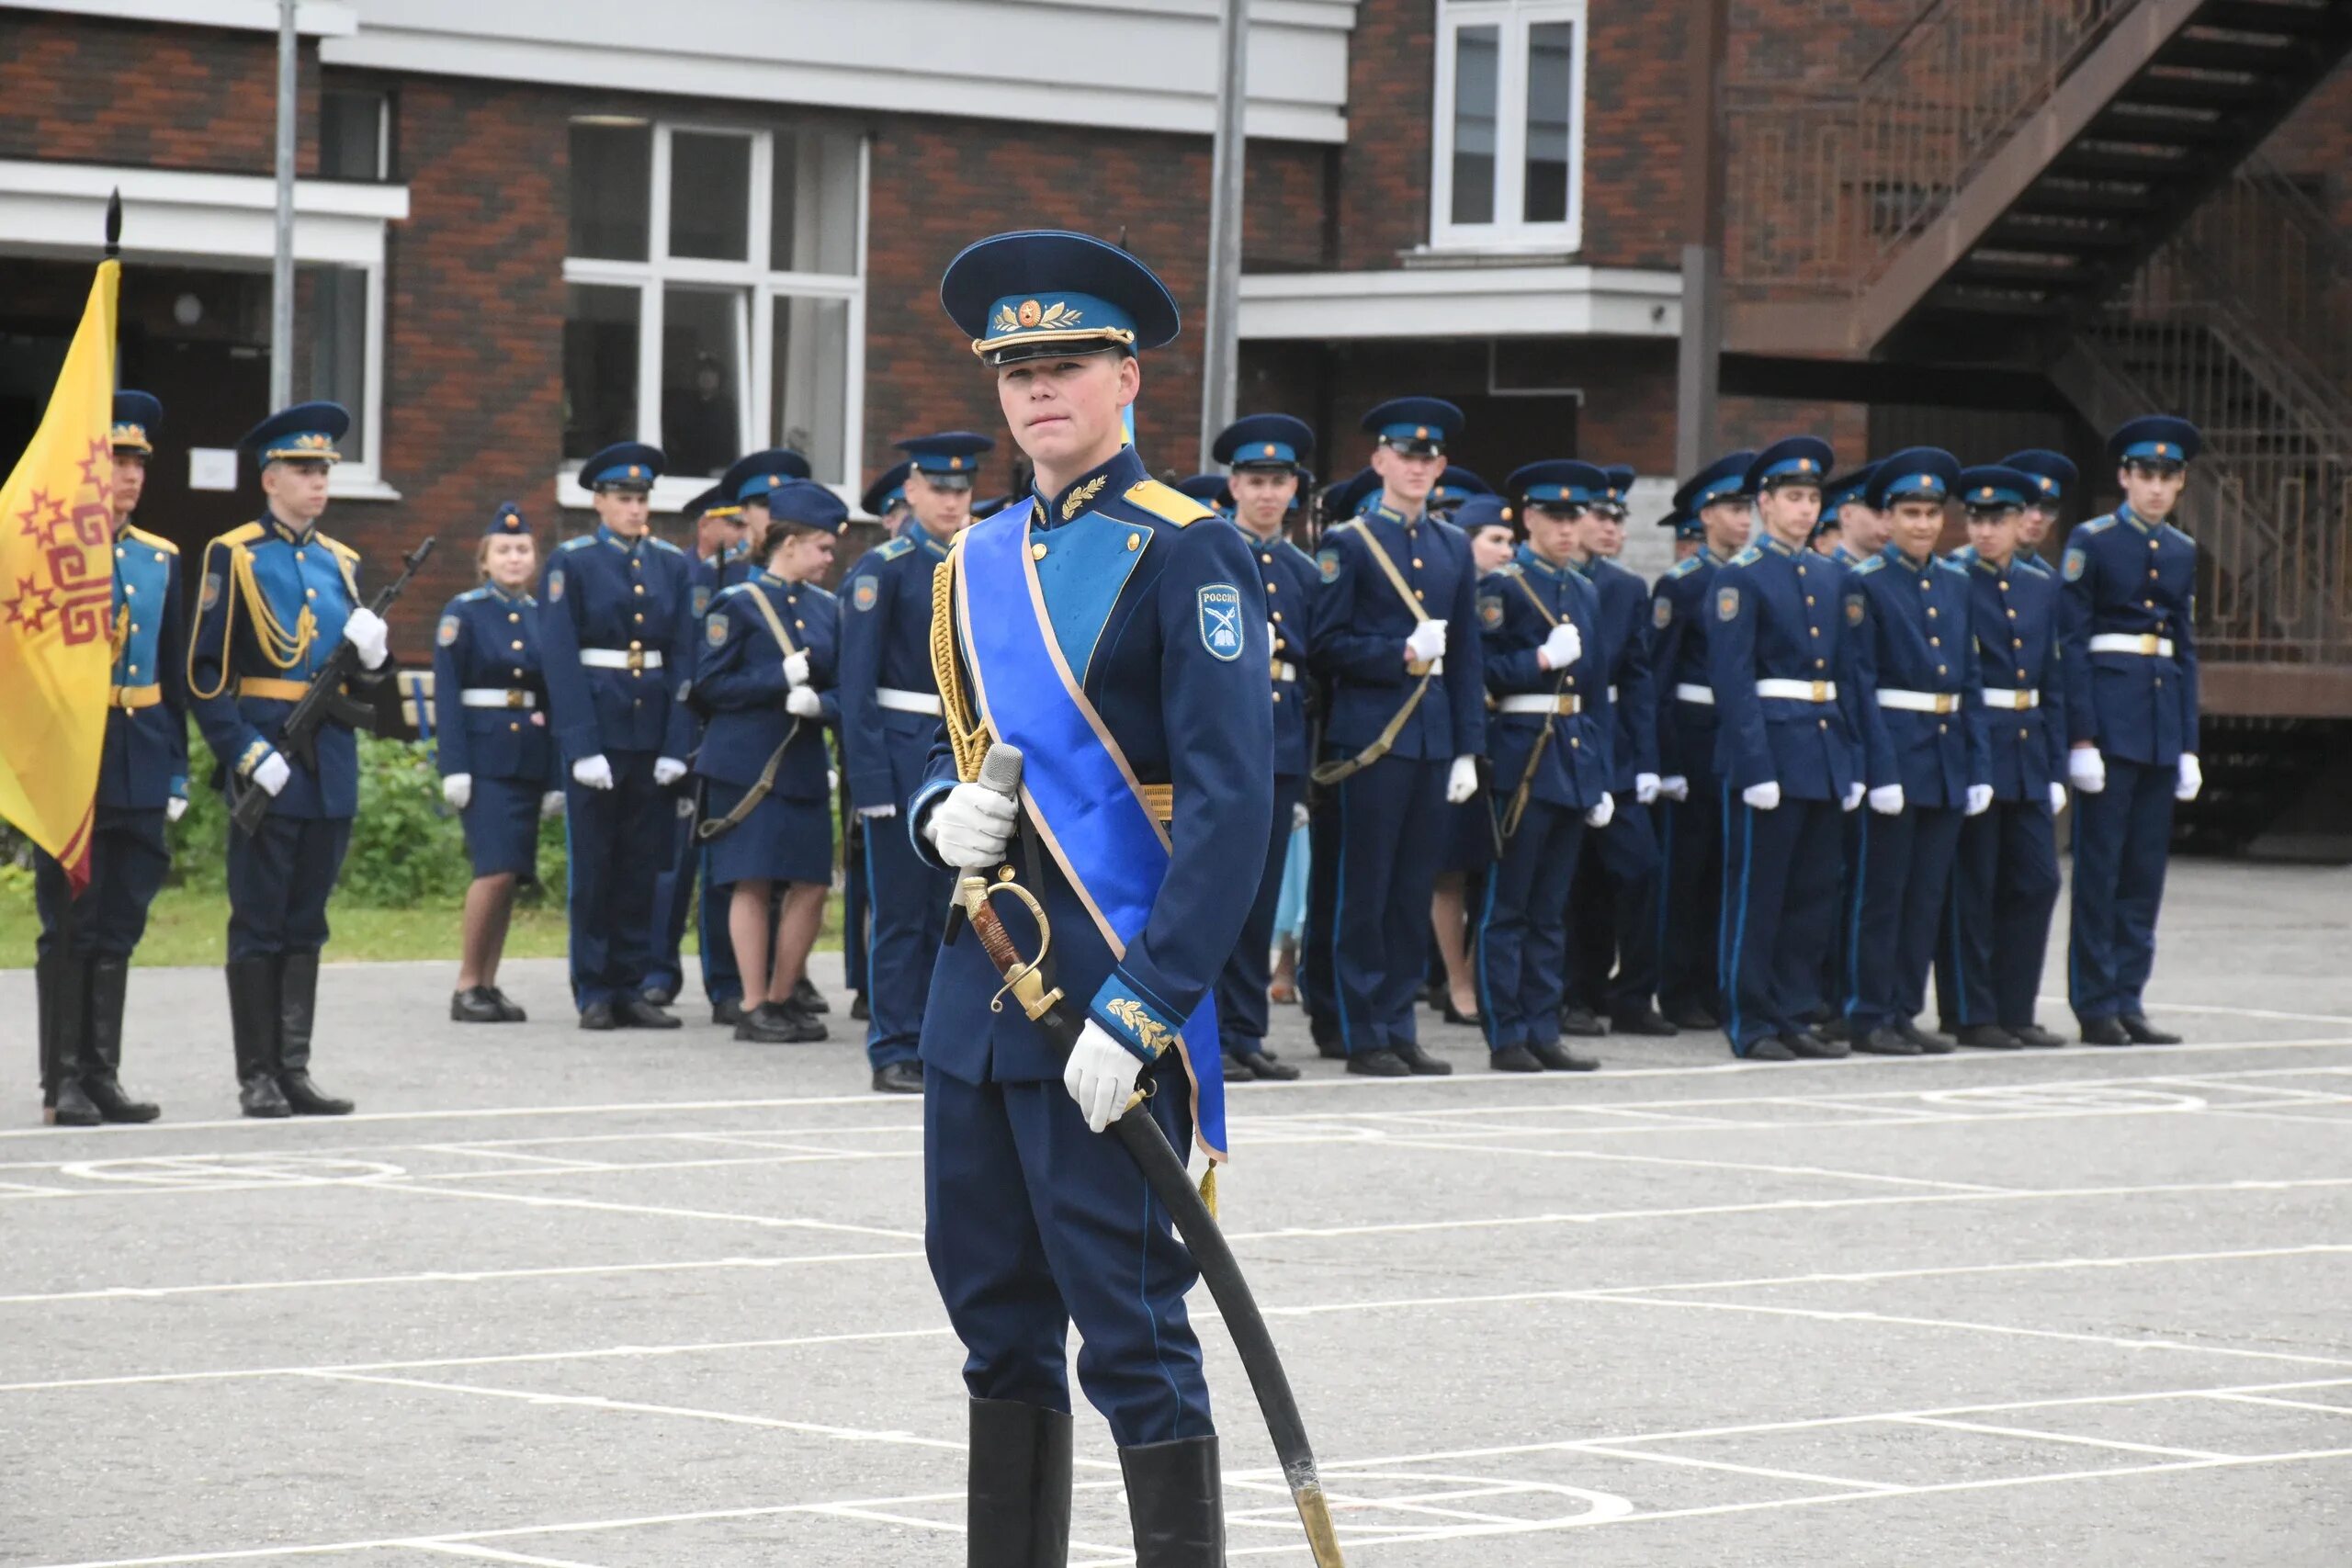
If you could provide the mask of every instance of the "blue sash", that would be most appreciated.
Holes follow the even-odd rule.
[[[1127,761],[1070,670],[1054,637],[1044,595],[1027,545],[1033,498],[971,526],[960,537],[956,614],[982,718],[994,736],[1019,748],[1023,756],[1022,799],[1042,839],[1117,959],[1145,927],[1170,862],[1170,841],[1147,808]],[[1207,995],[1182,1025],[1178,1049],[1191,1081],[1196,1139],[1213,1160],[1225,1157],[1221,1044],[1212,996]]]

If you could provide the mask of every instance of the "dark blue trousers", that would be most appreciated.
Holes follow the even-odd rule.
[[[230,905],[226,957],[231,962],[290,953],[316,953],[329,938],[326,908],[348,845],[352,824],[349,818],[289,818],[269,815],[251,836],[232,826],[227,832],[226,876]]]
[[[1581,808],[1529,799],[1512,837],[1488,876],[1476,928],[1476,961],[1481,1014],[1489,1051],[1498,1053],[1514,1045],[1555,1043],[1559,1037],[1559,1010],[1565,984],[1567,907],[1585,830]]]
[[[658,963],[655,882],[674,863],[676,822],[675,793],[652,783],[653,751],[614,751],[605,753],[616,781],[612,790],[593,790],[566,776],[571,976],[575,1003],[581,1009],[643,991]]]
[[[2177,768],[2171,765],[2145,765],[2109,758],[2104,791],[2075,796],[2072,911],[2069,942],[2069,999],[2077,1019],[2086,1021],[2143,1012],[2142,994],[2153,966],[2156,927],[2167,866]]]
[[[1274,801],[1271,839],[1256,893],[1236,948],[1219,976],[1214,991],[1223,1048],[1229,1053],[1245,1054],[1262,1050],[1269,1025],[1268,992],[1273,926],[1292,832],[1295,806],[1303,798],[1306,782],[1303,776],[1277,775],[1274,781]]]
[[[1660,964],[1657,988],[1661,1004],[1668,1011],[1694,1005],[1721,1016],[1719,936],[1724,910],[1724,794],[1720,781],[1710,773],[1690,775],[1688,800],[1662,803],[1661,890],[1657,911]]]
[[[1338,843],[1333,919],[1326,940],[1341,1041],[1350,1055],[1417,1041],[1415,1012],[1430,942],[1430,906],[1438,865],[1449,843],[1444,792],[1451,760],[1418,761],[1387,756],[1337,784]]]
[[[2041,800],[1996,801],[1985,812],[1963,822],[1935,964],[1939,1020],[1954,1027],[1993,1024],[2014,1028],[2033,1023],[2049,930],[2060,885],[2052,818]]]
[[[1724,886],[1723,953],[1727,1009],[1724,1028],[1736,1054],[1744,1055],[1757,1040],[1803,1028],[1802,1006],[1811,987],[1804,976],[1816,965],[1835,914],[1838,837],[1842,812],[1838,802],[1788,798],[1771,811],[1759,811],[1730,796],[1717,808],[1722,812]]]
[[[1325,792],[1319,803],[1310,809],[1307,897],[1300,945],[1297,985],[1301,1002],[1316,1039],[1338,1041],[1340,1035],[1334,973],[1334,934],[1340,861],[1339,805],[1335,790]]]
[[[1615,792],[1616,812],[1606,828],[1587,831],[1570,896],[1566,1000],[1615,1019],[1638,1014],[1653,1007],[1658,978],[1657,906],[1660,857],[1651,807],[1640,807],[1631,791]]]
[[[868,990],[871,901],[868,886],[864,840],[867,825],[857,823],[842,795],[842,841],[844,847],[844,892],[842,916],[844,988],[862,995]],[[897,818],[887,818],[879,826],[884,831]]]
[[[78,900],[72,900],[72,953],[83,961],[130,957],[143,933],[151,903],[168,875],[170,862],[165,837],[165,814],[163,808],[111,807],[96,807],[90,850],[90,881]],[[35,852],[35,898],[41,925],[36,955],[48,956],[63,924],[70,897],[70,884],[62,866],[45,853]]]
[[[1200,1348],[1183,1301],[1198,1272],[1136,1166],[1114,1135],[1091,1134],[1060,1081],[970,1084],[933,1069],[926,1072],[924,1095],[925,1253],[951,1322],[967,1351],[964,1378],[973,1398],[1014,1401],[1068,1412],[1067,1336],[1073,1321],[1082,1339],[1077,1366],[1081,1385],[1122,1448],[1203,1436],[1214,1432]],[[1163,1081],[1147,1103],[1180,1154],[1191,1149],[1192,1133],[1182,1066],[1170,1057],[1156,1071]]]
[[[955,881],[952,874],[930,866],[920,858],[909,840],[903,813],[865,822],[863,861],[872,905],[872,936],[869,949],[867,1052],[873,1068],[917,1059],[920,1032]]]
[[[701,858],[690,818],[681,817],[676,821],[670,861],[657,875],[653,894],[654,928],[659,934],[654,959],[645,978],[646,988],[665,988],[674,996],[684,995],[684,971],[681,954],[684,931],[695,902]],[[707,935],[703,946],[706,976],[710,944]],[[690,779],[684,787],[690,789],[695,782]]]
[[[1849,974],[1848,941],[1851,924],[1850,917],[1860,895],[1858,880],[1860,858],[1861,818],[1871,815],[1865,804],[1844,815],[1840,834],[1840,861],[1835,918],[1816,985],[1817,994],[1825,999],[1827,1010],[1842,1017]]]
[[[1927,977],[1932,964],[1964,814],[1959,807],[1906,807],[1890,817],[1860,808],[1870,818],[1859,826],[1858,892],[1848,923],[1849,973],[1845,1010],[1849,1027],[1856,1040],[1871,1029],[1895,1026],[1915,1019],[1925,1008]]]

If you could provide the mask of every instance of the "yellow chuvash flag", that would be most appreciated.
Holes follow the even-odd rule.
[[[119,262],[103,261],[39,429],[0,491],[0,814],[62,864],[76,893],[87,883],[94,800],[105,735],[112,664],[111,434]]]

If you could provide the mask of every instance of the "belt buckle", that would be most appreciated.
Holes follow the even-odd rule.
[[[508,709],[518,710],[526,706],[526,699],[528,694],[520,689],[509,689],[505,694],[505,705]]]
[[[1828,682],[1821,680],[1815,680],[1811,682],[1812,689],[1811,701],[1816,704],[1826,702]]]
[[[2157,634],[2142,634],[2140,640],[2140,650],[2143,656],[2155,657],[2159,654],[2161,639]]]
[[[644,669],[644,654],[641,649],[633,648],[628,651],[627,669],[633,673],[641,673]]]

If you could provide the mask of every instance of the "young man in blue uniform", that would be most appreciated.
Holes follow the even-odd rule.
[[[1577,461],[1547,461],[1522,467],[1507,482],[1522,500],[1528,539],[1513,561],[1481,581],[1477,602],[1485,685],[1497,708],[1489,726],[1492,807],[1504,843],[1483,898],[1476,942],[1480,1010],[1492,1066],[1501,1072],[1590,1071],[1599,1064],[1561,1045],[1560,1010],[1566,976],[1567,902],[1587,827],[1605,828],[1615,809],[1609,787],[1611,726],[1600,699],[1609,673],[1603,661],[1586,653],[1600,642],[1599,594],[1572,563],[1576,532],[1588,507],[1604,502],[1609,482],[1600,468]]]
[[[1303,462],[1313,452],[1313,432],[1305,423],[1286,414],[1261,414],[1238,420],[1221,432],[1211,448],[1214,458],[1230,468],[1226,483],[1233,502],[1232,521],[1242,531],[1261,576],[1267,609],[1274,746],[1274,796],[1267,852],[1239,942],[1219,977],[1216,993],[1226,1077],[1231,1081],[1296,1079],[1301,1069],[1279,1061],[1266,1048],[1273,924],[1293,830],[1306,816],[1306,777],[1311,760],[1306,673],[1311,606],[1319,578],[1314,559],[1287,539],[1283,529],[1298,493]]]
[[[1702,533],[1701,547],[1668,570],[1656,584],[1651,600],[1650,664],[1656,689],[1661,830],[1661,891],[1657,916],[1660,936],[1658,999],[1664,1017],[1681,1030],[1716,1029],[1723,1003],[1718,931],[1723,905],[1724,799],[1716,760],[1717,718],[1709,642],[1715,616],[1711,592],[1714,574],[1747,544],[1754,509],[1744,487],[1756,454],[1741,449],[1716,459],[1679,488],[1676,511],[1696,519]]]
[[[939,637],[954,654],[942,674],[954,723],[907,808],[913,842],[936,866],[989,877],[1015,874],[1050,917],[1055,987],[1086,1010],[1081,1034],[1065,1061],[1018,1007],[991,1010],[1001,977],[971,935],[941,952],[922,1026],[928,1253],[948,1314],[965,1346],[971,1409],[968,1562],[1060,1563],[1068,1549],[1071,1460],[1065,1340],[1074,1320],[1083,1339],[1079,1377],[1119,1444],[1139,1568],[1208,1568],[1224,1561],[1217,1449],[1199,1348],[1183,1304],[1196,1269],[1125,1148],[1101,1134],[1137,1090],[1174,1147],[1222,1151],[1221,1057],[1210,994],[1257,892],[1253,865],[1236,866],[1234,847],[1267,842],[1273,799],[1266,603],[1246,539],[1147,472],[1124,438],[1120,412],[1140,389],[1139,351],[1169,343],[1179,330],[1175,302],[1141,261],[1087,235],[1046,231],[996,236],[967,248],[946,270],[943,302],[994,373],[1002,414],[1036,472],[1036,491],[958,537],[940,610]],[[1025,757],[1018,803],[957,773],[989,738],[1018,747]],[[1035,954],[1040,935],[1011,899],[997,900],[1014,943]]]
[[[274,413],[244,435],[239,448],[256,468],[266,501],[263,517],[210,541],[206,547],[197,626],[188,650],[188,689],[196,717],[234,797],[257,787],[271,798],[255,832],[228,829],[227,874],[230,907],[227,970],[242,1113],[255,1117],[348,1114],[354,1104],[322,1091],[309,1076],[320,953],[329,933],[325,912],[348,842],[358,794],[357,742],[352,728],[330,718],[316,734],[315,766],[277,750],[283,725],[341,639],[356,648],[366,686],[390,672],[388,628],[360,600],[357,553],[317,530],[349,413],[334,403],[311,401]]]
[[[848,797],[860,827],[863,860],[872,907],[867,1052],[873,1089],[885,1093],[922,1093],[924,1081],[918,1055],[924,1004],[944,926],[953,879],[919,855],[899,818],[927,768],[942,710],[930,653],[933,574],[967,525],[977,472],[995,442],[985,434],[950,432],[902,439],[897,447],[910,454],[903,481],[910,519],[900,534],[863,557],[842,581],[839,700]]]
[[[2077,488],[2080,475],[2075,465],[2063,454],[2044,449],[2023,449],[2001,459],[2001,466],[2027,475],[2033,487],[2019,522],[2018,546],[2019,558],[2048,568],[2041,548],[2062,513],[2066,497]]]
[[[865,825],[855,810],[845,783],[849,770],[846,732],[836,730],[840,772],[844,783],[837,796],[843,837],[843,982],[854,997],[847,1015],[854,1022],[870,1022],[871,947],[873,937],[873,906],[867,869]],[[887,539],[899,536],[910,516],[904,485],[912,465],[904,459],[885,470],[861,496],[861,508],[882,525]]]
[[[1983,703],[1969,574],[1933,552],[1962,470],[1956,459],[1939,448],[1899,451],[1877,466],[1867,502],[1888,518],[1894,540],[1884,551],[1854,568],[1844,599],[1857,671],[1852,703],[1863,740],[1869,814],[1860,824],[1854,899],[1847,932],[1846,1027],[1853,1049],[1879,1055],[1950,1053],[1952,1042],[1917,1029],[1962,821],[1988,809],[1993,794],[1982,733],[1970,716]]]
[[[2196,544],[2168,521],[2186,486],[2188,467],[2201,448],[2201,432],[2184,419],[2149,415],[2120,426],[2108,441],[2125,501],[2113,514],[2082,523],[2068,536],[2063,569],[2064,654],[2071,679],[2069,775],[2077,792],[2068,994],[2086,1044],[2176,1044],[2180,1037],[2154,1028],[2145,1017],[2143,993],[2152,968],[2175,802],[2193,801],[2202,785],[2199,758],[2199,666],[2194,640]]]
[[[2053,821],[2066,805],[2065,671],[2058,634],[2059,580],[2018,548],[2019,519],[2040,491],[2035,476],[1997,464],[1964,469],[1957,494],[1966,512],[1971,542],[1950,558],[1969,578],[1973,601],[1972,621],[1982,684],[1979,703],[1969,715],[1989,764],[1993,804],[1963,823],[1937,954],[1937,987],[1942,1027],[1965,1046],[2004,1050],[2064,1043],[2034,1021],[2048,931],[2060,886]]]
[[[1755,501],[1760,524],[1757,542],[1736,552],[1712,578],[1708,600],[1710,666],[1718,720],[1716,772],[1722,782],[1724,891],[1720,942],[1726,1009],[1724,1029],[1735,1055],[1758,1061],[1843,1056],[1845,1046],[1820,1039],[1808,1027],[1822,950],[1834,919],[1839,818],[1858,801],[1854,746],[1839,683],[1851,678],[1852,654],[1841,634],[1840,569],[1806,548],[1833,453],[1826,441],[1798,435],[1774,443],[1755,457],[1741,482]]]
[[[582,1029],[676,1028],[680,1021],[646,998],[659,962],[654,884],[673,860],[676,814],[672,787],[684,777],[694,739],[683,685],[690,679],[696,624],[691,599],[692,565],[684,551],[649,535],[650,492],[664,461],[657,447],[625,442],[602,450],[583,463],[578,480],[593,496],[600,527],[551,551],[541,589],[543,646],[554,733],[567,771],[571,985]]]
[[[1445,807],[1469,801],[1476,794],[1485,728],[1475,580],[1467,544],[1458,530],[1430,516],[1426,502],[1443,465],[1444,443],[1462,428],[1462,412],[1442,399],[1406,398],[1381,404],[1364,417],[1380,488],[1354,519],[1325,533],[1317,556],[1320,581],[1309,639],[1317,666],[1331,682],[1322,761],[1313,776],[1334,796],[1333,917],[1314,961],[1329,964],[1348,1071],[1367,1076],[1443,1075],[1452,1066],[1419,1046],[1415,1015],[1430,945],[1429,910],[1444,842]]]
[[[36,854],[38,1032],[44,1108],[54,1125],[153,1122],[161,1110],[125,1092],[119,1080],[129,960],[144,931],[148,908],[170,869],[164,828],[187,808],[185,613],[176,546],[131,524],[164,413],[159,400],[141,390],[115,394],[110,437],[114,475],[108,497],[114,542],[110,615],[114,655],[89,852],[90,881],[77,900],[64,868],[46,854]]]

